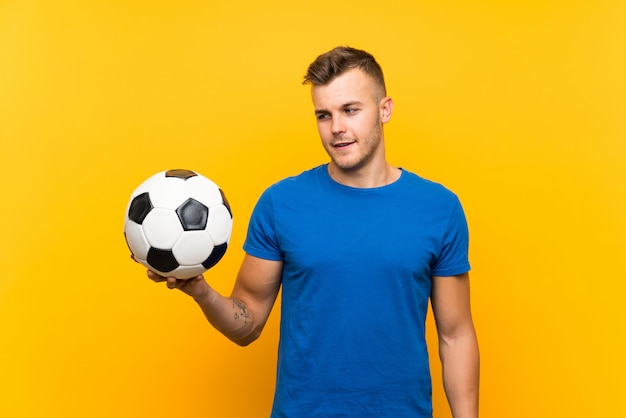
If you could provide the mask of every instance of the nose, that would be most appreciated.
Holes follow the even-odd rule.
[[[346,129],[345,122],[342,116],[334,115],[332,118],[331,127],[331,131],[333,135],[337,135],[340,134],[345,133]]]

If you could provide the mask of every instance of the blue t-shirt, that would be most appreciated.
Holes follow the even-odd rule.
[[[276,183],[263,193],[253,212],[244,249],[250,255],[269,260],[283,261],[280,337],[276,388],[272,417],[395,417],[432,417],[431,381],[425,335],[425,325],[432,276],[452,276],[469,271],[467,224],[458,197],[444,187],[404,170],[396,182],[382,187],[362,189],[342,185],[331,179],[324,165]]]

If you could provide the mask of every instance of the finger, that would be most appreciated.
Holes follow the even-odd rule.
[[[147,270],[147,276],[152,280],[155,282],[162,282],[167,280],[165,277],[161,276],[154,272],[150,270]]]
[[[167,287],[170,289],[178,288],[177,287],[178,282],[177,279],[174,277],[169,277],[166,279],[167,283]]]

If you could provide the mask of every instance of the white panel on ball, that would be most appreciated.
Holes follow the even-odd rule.
[[[217,185],[205,177],[197,176],[188,179],[187,181],[189,185],[190,193],[190,197],[194,198],[209,207],[221,204],[222,202],[222,198]]]
[[[228,209],[222,205],[211,207],[209,211],[209,215],[207,225],[207,231],[215,243],[220,244],[227,242],[230,238],[232,227],[232,220]]]
[[[153,248],[166,249],[172,248],[182,233],[183,229],[178,217],[174,211],[159,208],[155,208],[147,215],[143,223],[143,228],[147,240]]]
[[[199,265],[189,266],[181,266],[171,273],[169,274],[183,280],[192,278],[197,276],[205,272],[206,268],[200,264]]]
[[[125,225],[124,233],[129,247],[133,249],[133,254],[136,259],[140,259],[145,260],[149,249],[150,245],[147,241],[144,235],[142,226],[136,223],[131,221],[127,221]]]
[[[200,264],[206,260],[210,255],[215,244],[214,243],[209,235],[206,231],[186,231],[172,248],[173,253],[178,262],[182,265],[189,265]]]
[[[155,207],[174,210],[187,200],[189,196],[189,188],[186,181],[181,179],[168,177],[164,177],[161,179],[150,188],[150,199]]]
[[[164,177],[164,173],[158,173],[153,175],[146,180],[137,187],[133,193],[131,197],[131,201],[132,201],[132,197],[134,197],[147,192],[151,189],[154,184]]]

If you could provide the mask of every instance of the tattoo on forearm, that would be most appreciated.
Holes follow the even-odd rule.
[[[247,308],[241,301],[234,299],[233,300],[234,318],[235,320],[242,319],[245,325],[249,320],[251,320],[251,316]]]

